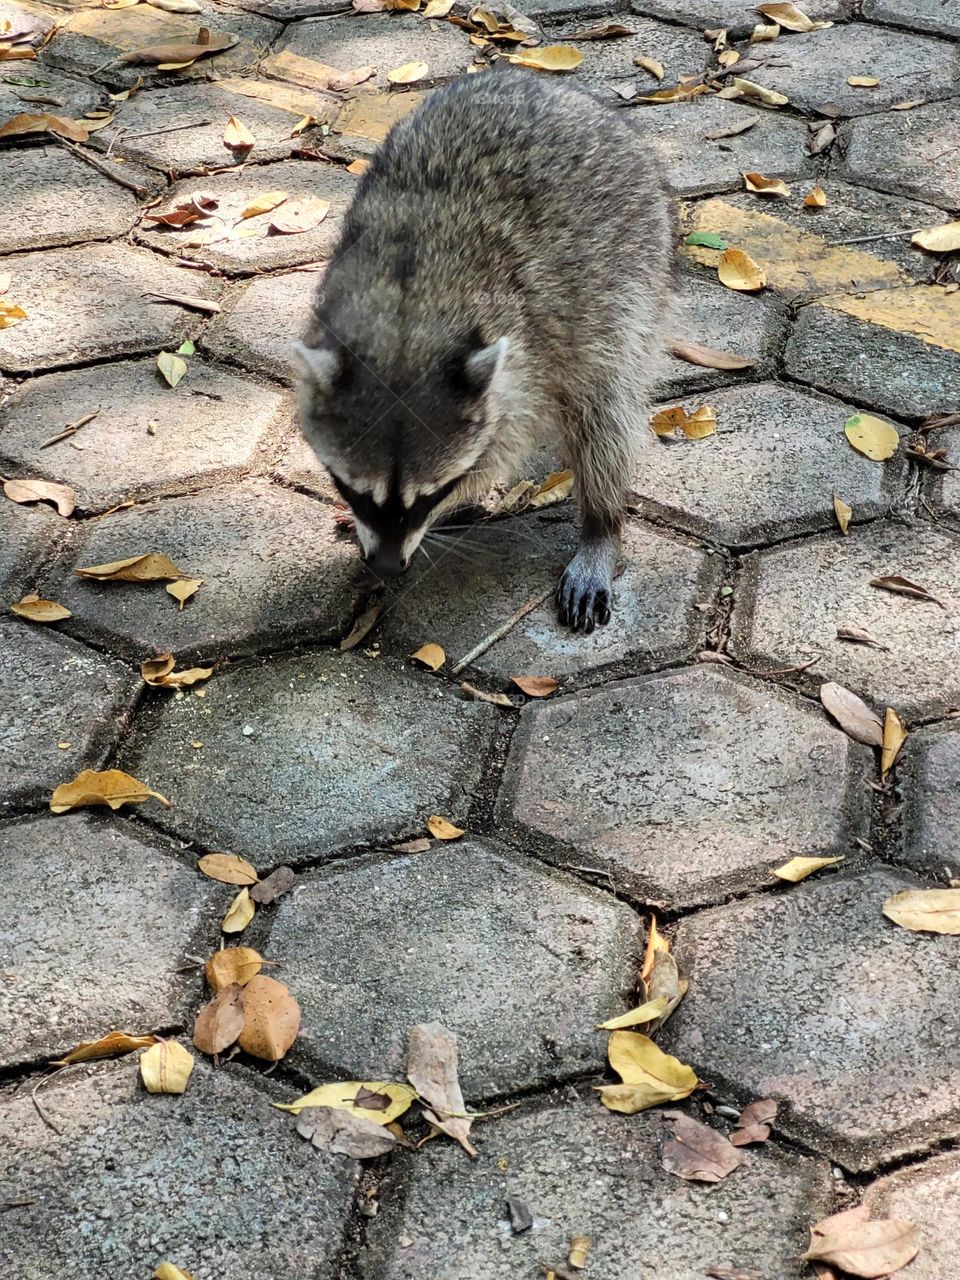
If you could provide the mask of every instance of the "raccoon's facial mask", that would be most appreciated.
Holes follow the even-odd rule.
[[[416,497],[408,507],[396,490],[388,492],[382,501],[377,501],[377,494],[359,491],[331,471],[330,475],[338,491],[354,513],[358,536],[366,559],[373,570],[382,576],[395,576],[404,571],[441,507],[461,484],[463,475],[456,475],[434,492]]]

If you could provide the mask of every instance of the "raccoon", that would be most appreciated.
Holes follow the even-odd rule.
[[[655,440],[647,425],[647,393],[657,367],[674,277],[673,205],[660,159],[645,142],[631,114],[580,89],[531,71],[498,67],[440,88],[392,128],[360,182],[314,304],[305,341],[297,346],[301,429],[353,513],[363,553],[373,573],[386,578],[404,572],[427,531],[455,507],[473,504],[498,480],[517,475],[527,454],[550,445],[574,471],[581,526],[578,549],[559,581],[557,600],[561,623],[588,633],[610,619],[615,566],[627,495],[639,452]]]

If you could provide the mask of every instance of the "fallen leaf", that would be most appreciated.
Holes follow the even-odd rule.
[[[943,253],[960,251],[960,221],[954,221],[924,229],[915,233],[911,238],[911,243],[928,251],[936,253]]]
[[[790,197],[790,187],[780,178],[769,178],[757,172],[746,172],[742,174],[747,191],[758,194],[785,197]]]
[[[526,504],[527,509],[540,509],[564,501],[569,497],[573,487],[574,477],[572,470],[566,469],[562,471],[550,473],[530,496]]]
[[[738,370],[752,367],[757,364],[757,359],[742,357],[734,354],[687,342],[674,342],[669,349],[674,356],[697,366],[723,370]]]
[[[755,127],[759,118],[755,116],[711,133],[704,135],[705,140],[716,141],[739,135]]]
[[[737,1129],[729,1136],[730,1143],[737,1147],[766,1142],[770,1136],[770,1127],[765,1124],[750,1124]]]
[[[197,868],[204,876],[225,884],[243,886],[255,885],[258,881],[258,876],[254,867],[242,857],[224,853],[213,853],[202,856],[197,863]]]
[[[780,34],[781,29],[778,23],[773,23],[767,24],[759,23],[754,27],[750,37],[750,43],[755,43],[768,42],[776,39]]]
[[[178,601],[179,611],[183,611],[186,601],[194,595],[202,584],[204,580],[186,578],[170,583],[165,588],[166,592]]]
[[[590,1238],[584,1235],[574,1235],[571,1240],[567,1257],[567,1264],[576,1269],[582,1269],[586,1267],[591,1243]]]
[[[612,1110],[632,1114],[666,1101],[678,1101],[688,1096],[697,1087],[698,1081],[693,1069],[665,1053],[648,1037],[636,1032],[619,1030],[611,1034],[608,1050],[610,1065],[622,1078],[623,1084],[602,1086],[599,1090],[603,1104]]]
[[[255,905],[250,896],[249,889],[245,886],[234,898],[221,924],[221,930],[225,933],[239,933],[249,925],[255,915]]]
[[[776,869],[772,869],[771,873],[780,879],[794,883],[802,881],[814,872],[824,867],[834,865],[844,861],[844,855],[831,857],[811,857],[797,856],[792,858]]]
[[[337,1153],[359,1159],[376,1157],[387,1153],[396,1145],[397,1139],[389,1129],[366,1116],[342,1109],[324,1106],[305,1107],[297,1120],[296,1131],[319,1150]]]
[[[188,371],[188,366],[185,360],[179,355],[165,351],[161,351],[157,358],[157,367],[164,378],[171,388],[175,388]]]
[[[820,1260],[854,1276],[878,1280],[906,1266],[916,1255],[919,1249],[919,1234],[915,1225],[905,1220],[893,1219],[866,1221],[848,1211],[823,1220],[811,1229],[810,1247],[802,1256],[803,1260]]]
[[[269,212],[287,200],[289,193],[282,191],[270,191],[256,197],[241,212],[241,219],[248,219]]]
[[[357,176],[364,174],[370,167],[370,161],[362,158],[358,158],[346,166],[346,171]]]
[[[0,139],[35,133],[49,133],[66,138],[79,144],[88,141],[90,131],[82,122],[43,112],[41,113],[21,113],[10,118],[0,128]]]
[[[894,708],[886,707],[883,727],[881,760],[881,775],[883,779],[897,759],[904,743],[908,737],[908,733]]]
[[[759,1099],[749,1104],[742,1109],[737,1125],[741,1127],[746,1127],[758,1124],[772,1125],[776,1117],[779,1105],[775,1099]]]
[[[439,1023],[435,1022],[411,1027],[409,1032],[407,1077],[420,1097],[431,1109],[424,1109],[424,1115],[428,1122],[458,1142],[469,1155],[476,1156],[477,1152],[469,1140],[471,1118],[465,1115],[465,1103],[458,1079],[458,1050],[456,1037]]]
[[[454,6],[455,0],[429,0],[423,11],[423,17],[429,19],[446,17]]]
[[[49,803],[51,811],[59,814],[78,807],[101,805],[107,805],[114,811],[123,805],[140,803],[150,798],[156,798],[166,809],[171,807],[170,802],[157,792],[151,790],[130,775],[120,770],[112,769],[104,771],[83,770],[74,780],[59,785],[54,791]]]
[[[527,50],[522,53],[507,55],[509,61],[517,65],[550,72],[563,72],[575,70],[582,63],[583,55],[571,45],[560,45],[547,45],[539,48]]]
[[[10,606],[10,611],[16,615],[33,622],[40,623],[53,623],[73,616],[70,610],[54,601],[39,598],[35,595],[29,595]]]
[[[417,1098],[417,1092],[407,1084],[394,1082],[340,1082],[318,1086],[293,1102],[283,1104],[277,1103],[271,1104],[277,1109],[297,1115],[307,1108],[324,1106],[336,1108],[366,1117],[381,1125],[388,1125],[405,1113]],[[372,1108],[361,1104],[368,1094],[387,1097],[389,1104],[385,1107],[379,1106]]]
[[[234,983],[243,986],[259,973],[264,963],[263,958],[252,948],[241,946],[218,950],[208,959],[204,967],[206,981],[214,992],[218,992]]]
[[[349,651],[356,647],[372,630],[378,621],[385,606],[382,600],[371,605],[357,618],[348,634],[340,642],[339,647],[341,652]]]
[[[845,435],[854,449],[875,461],[884,461],[894,454],[899,444],[899,436],[895,428],[888,422],[873,415],[857,413],[847,417],[844,426]]]
[[[883,914],[895,923],[910,930],[955,935],[960,934],[960,888],[954,888],[905,890],[890,897],[883,904]]]
[[[10,479],[3,482],[3,490],[6,497],[17,504],[27,504],[37,502],[50,502],[61,516],[69,517],[76,508],[76,492],[67,485],[49,482],[37,479]]]
[[[813,21],[795,5],[791,3],[771,2],[755,6],[756,11],[776,22],[781,26],[792,32],[808,32],[829,27],[833,23],[821,21]]]
[[[207,41],[198,43],[180,42],[166,43],[145,47],[119,55],[115,61],[125,65],[133,65],[139,63],[156,65],[160,69],[176,69],[188,66],[199,58],[221,52],[231,48],[238,42],[239,37],[232,34],[208,34]]]
[[[492,693],[481,690],[466,682],[462,682],[460,686],[461,692],[476,701],[480,701],[510,709],[516,709],[516,705],[505,693]]]
[[[849,524],[853,514],[853,509],[834,494],[833,501],[833,506],[836,520],[841,531],[845,536],[848,532]]]
[[[894,104],[888,109],[898,111],[910,110],[915,108],[924,104],[925,99],[918,99],[914,100],[910,100]]]
[[[628,1028],[656,1020],[663,1014],[667,1007],[668,1001],[664,995],[656,999],[647,1001],[638,1007],[618,1016],[597,1025],[597,1029],[607,1030],[611,1031]]]
[[[455,826],[442,816],[432,814],[427,821],[427,827],[434,838],[446,841],[455,840],[465,835],[465,830]]]
[[[132,1036],[126,1033],[114,1031],[107,1034],[94,1041],[83,1042],[61,1059],[54,1062],[54,1066],[62,1066],[120,1056],[139,1049],[148,1047],[157,1043],[157,1037],[153,1035]]]
[[[355,87],[376,75],[377,68],[373,66],[366,66],[344,72],[337,72],[328,79],[326,87],[330,90],[336,92],[344,92]]]
[[[658,953],[670,953],[670,942],[660,934],[658,929],[655,915],[651,913],[643,962],[640,975],[643,982],[647,982],[651,977]]]
[[[698,231],[689,234],[684,238],[684,243],[689,246],[710,248],[722,251],[728,249],[728,243],[717,233],[702,231]]]
[[[855,643],[859,643],[882,650],[889,651],[888,647],[879,642],[868,632],[860,626],[848,625],[837,628],[837,638],[843,640]]]
[[[897,594],[919,599],[925,602],[933,603],[944,609],[948,606],[921,585],[899,575],[883,575],[869,580],[869,585]]]
[[[828,197],[818,181],[804,197],[803,202],[804,206],[811,208],[822,208],[826,206]]]
[[[164,554],[153,552],[118,561],[75,569],[75,574],[101,581],[148,582],[170,579],[176,579],[186,577]]]
[[[176,688],[186,687],[208,678],[213,674],[213,668],[189,668],[176,673],[173,669],[176,661],[172,654],[164,654],[151,659],[144,660],[141,664],[141,674],[144,681],[150,686]]]
[[[731,82],[731,88],[744,96],[758,100],[769,106],[783,106],[789,103],[789,98],[778,92],[741,77],[734,77]]]
[[[879,716],[857,695],[835,682],[828,682],[820,686],[819,694],[822,705],[839,725],[851,738],[866,745],[880,747],[882,743],[883,730]]]
[[[21,307],[15,304],[4,302],[0,302],[0,330],[8,329],[13,327],[21,321],[28,318],[28,313]]]
[[[179,295],[152,293],[141,295],[149,301],[174,304],[212,314],[216,314],[222,311],[221,303],[195,295]]]
[[[641,68],[653,76],[659,83],[664,78],[665,72],[664,65],[656,59],[644,56],[636,56],[633,61],[636,66]]]
[[[245,125],[236,117],[230,114],[225,127],[223,137],[223,145],[232,152],[249,153],[255,145],[255,137]]]
[[[688,981],[680,972],[674,956],[666,951],[658,951],[655,955],[654,964],[647,983],[647,1001],[654,1002],[664,998],[667,1002],[664,1011],[648,1026],[648,1031],[651,1036],[664,1025],[685,995],[688,988]]]
[[[847,84],[852,87],[863,87],[868,88],[877,87],[880,82],[876,77],[870,76],[851,76],[847,78]]]
[[[198,14],[203,12],[201,5],[195,0],[147,0],[147,3],[158,9],[169,12]]]
[[[705,84],[682,84],[658,90],[652,94],[639,96],[636,101],[654,104],[663,104],[692,101],[699,96],[710,91],[710,87]]]
[[[429,67],[425,61],[413,61],[394,68],[387,72],[387,78],[390,83],[404,85],[418,82],[428,75]]]
[[[190,1274],[171,1263],[166,1261],[159,1264],[154,1273],[154,1280],[194,1280]]]
[[[440,645],[433,643],[427,643],[422,646],[410,656],[413,661],[434,672],[444,665],[446,658],[445,652]]]
[[[294,871],[289,866],[279,866],[271,874],[251,888],[250,895],[255,902],[261,905],[268,905],[288,892],[294,885],[296,878]]]
[[[563,35],[555,37],[562,41],[582,40],[591,41],[630,36],[635,35],[636,31],[616,22],[609,22],[579,30],[569,35]]]
[[[763,271],[753,258],[743,251],[732,247],[722,253],[717,265],[719,281],[730,289],[743,292],[753,292],[761,290],[766,284],[766,278]]]
[[[828,121],[819,127],[807,144],[806,151],[811,156],[816,156],[828,150],[833,144],[836,138],[836,128],[834,124]]]
[[[296,200],[289,200],[284,203],[280,213],[270,218],[269,231],[276,234],[299,234],[315,229],[326,217],[331,206],[330,201],[319,198],[306,197]]]
[[[669,1112],[665,1117],[673,1126],[673,1136],[664,1144],[661,1156],[661,1165],[667,1172],[687,1180],[717,1183],[726,1177],[743,1163],[744,1157],[724,1135],[695,1119],[678,1112]]]
[[[139,1062],[140,1076],[148,1093],[183,1094],[194,1066],[194,1056],[175,1040],[161,1040],[145,1051]]]
[[[432,847],[431,841],[425,837],[397,843],[391,847],[394,851],[406,854],[416,854],[425,852]]]
[[[193,1043],[201,1052],[213,1056],[220,1054],[237,1041],[244,1024],[243,997],[244,987],[235,983],[220,989],[212,1000],[198,1011],[193,1032]]]
[[[251,979],[243,988],[244,1025],[239,1038],[240,1047],[252,1056],[269,1061],[280,1061],[294,1042],[300,1026],[300,1010],[296,1001],[284,984],[261,974]]]
[[[552,676],[542,675],[532,675],[528,676],[510,676],[508,680],[530,698],[545,698],[556,692],[559,687],[559,681]]]
[[[659,436],[672,436],[678,428],[686,438],[693,440],[705,438],[715,433],[717,428],[716,410],[714,406],[705,405],[699,407],[690,414],[681,406],[676,406],[657,412],[650,421],[651,429]]]

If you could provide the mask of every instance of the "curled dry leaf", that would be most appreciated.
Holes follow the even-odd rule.
[[[185,578],[186,575],[173,564],[168,557],[161,553],[149,553],[122,560],[88,567],[77,568],[73,571],[78,575],[101,581],[148,582]]]
[[[284,984],[261,974],[251,979],[243,988],[243,1002],[244,1022],[239,1038],[240,1047],[252,1056],[269,1061],[280,1061],[294,1042],[300,1026],[300,1010],[297,1002]]]
[[[794,883],[802,881],[816,871],[824,867],[838,864],[845,860],[843,855],[831,857],[811,857],[797,856],[790,859],[778,868],[772,869],[771,874],[782,880]]]
[[[670,349],[674,356],[697,366],[723,370],[739,370],[752,367],[757,364],[757,360],[691,343],[681,342],[674,342]]]
[[[818,1260],[852,1275],[870,1280],[880,1280],[905,1267],[919,1252],[919,1234],[915,1225],[907,1221],[895,1219],[869,1221],[869,1210],[860,1206],[820,1221],[812,1228],[810,1246],[802,1258],[807,1261]]]
[[[454,6],[455,0],[429,0],[423,11],[423,17],[428,19],[441,18],[446,17]]]
[[[705,140],[712,141],[718,141],[730,137],[737,136],[745,132],[754,127],[758,121],[758,117],[754,116],[716,131],[704,135]]]
[[[445,818],[439,815],[431,815],[427,821],[427,826],[430,833],[434,838],[446,841],[457,840],[465,834],[465,830],[455,826]]]
[[[528,676],[510,676],[508,680],[530,698],[545,698],[556,692],[559,687],[559,681],[552,676],[542,675],[532,675]]]
[[[107,1034],[94,1041],[82,1043],[52,1065],[63,1066],[121,1056],[141,1048],[146,1048],[157,1043],[157,1037],[153,1035],[132,1036],[126,1033],[114,1031]]]
[[[183,611],[186,601],[192,597],[203,583],[203,580],[197,579],[186,578],[170,583],[165,588],[167,593],[178,601],[178,611]]]
[[[273,1103],[274,1108],[297,1115],[307,1108],[324,1106],[336,1108],[366,1117],[381,1125],[391,1124],[407,1111],[417,1097],[416,1091],[407,1084],[395,1082],[352,1082],[330,1083],[316,1087],[300,1098],[287,1104]],[[375,1107],[369,1104],[375,1099],[386,1099],[386,1106],[379,1101]]]
[[[758,100],[769,106],[783,106],[789,103],[789,98],[778,92],[741,77],[733,77],[730,88],[740,95]]]
[[[870,88],[877,87],[880,83],[878,78],[871,76],[851,76],[847,78],[847,84],[852,87],[859,87]]]
[[[611,1110],[632,1114],[667,1101],[678,1101],[690,1095],[699,1083],[692,1068],[664,1052],[648,1037],[636,1032],[619,1030],[611,1034],[608,1050],[609,1065],[622,1077],[623,1084],[601,1086],[599,1090],[603,1104]]]
[[[638,56],[633,59],[635,65],[646,71],[651,75],[659,82],[664,78],[665,72],[664,65],[659,61],[653,58],[642,56]]]
[[[396,1145],[397,1139],[389,1129],[364,1115],[328,1106],[313,1106],[303,1109],[296,1123],[297,1132],[319,1150],[334,1152],[359,1159],[376,1157],[387,1153]]]
[[[137,804],[152,798],[157,799],[166,809],[171,807],[170,801],[121,770],[112,769],[104,771],[83,770],[74,780],[57,786],[50,800],[50,808],[53,813],[63,813],[78,807],[106,805],[115,810],[126,804]]]
[[[771,2],[755,6],[757,11],[789,31],[804,33],[829,27],[833,24],[827,21],[813,21],[793,3]]]
[[[685,438],[692,440],[703,439],[715,433],[717,428],[717,412],[715,406],[703,405],[688,414],[683,406],[676,406],[657,412],[650,421],[651,429],[659,436],[673,436],[678,428]]]
[[[36,502],[47,502],[54,506],[59,514],[64,517],[69,517],[76,508],[76,492],[66,485],[35,479],[10,479],[3,482],[3,490],[6,497],[17,504],[28,504]]]
[[[251,888],[250,895],[254,902],[260,905],[268,905],[288,892],[294,885],[296,878],[294,871],[289,866],[279,866],[271,874]]]
[[[252,948],[242,946],[223,949],[215,952],[207,961],[204,968],[205,977],[208,984],[215,993],[234,983],[243,986],[259,973],[264,963],[263,958]]]
[[[661,1165],[668,1172],[686,1180],[714,1183],[721,1181],[743,1163],[744,1158],[727,1137],[699,1121],[680,1112],[667,1112],[664,1118],[673,1124],[673,1135],[664,1145],[661,1156]]]
[[[888,647],[879,642],[868,632],[863,628],[853,625],[837,627],[837,639],[855,643],[859,643],[885,651],[889,651]]]
[[[899,444],[899,436],[895,428],[888,422],[873,415],[856,413],[847,418],[844,425],[845,435],[854,449],[875,461],[884,461],[894,454]]]
[[[161,1093],[178,1095],[184,1093],[194,1065],[193,1055],[175,1040],[160,1040],[144,1052],[139,1063],[141,1078],[146,1089],[152,1094]]]
[[[391,846],[394,851],[406,854],[415,854],[425,852],[432,847],[431,841],[426,838],[419,838],[401,842]]]
[[[766,1142],[769,1138],[771,1130],[769,1125],[756,1123],[743,1126],[735,1130],[729,1137],[729,1141],[733,1146],[738,1147]]]
[[[193,1044],[203,1053],[214,1056],[223,1052],[237,1040],[244,1025],[243,998],[243,987],[235,983],[222,988],[197,1014],[193,1034]]]
[[[250,896],[249,889],[245,886],[239,892],[231,903],[221,925],[222,933],[239,933],[249,925],[255,915],[255,905]]]
[[[678,84],[678,85],[658,90],[652,94],[639,96],[636,101],[654,104],[664,104],[690,101],[711,90],[707,84]]]
[[[661,996],[653,1000],[647,1000],[641,1005],[623,1014],[596,1025],[598,1029],[611,1031],[633,1027],[657,1020],[666,1010],[668,1003],[667,997]]]
[[[900,575],[883,575],[870,579],[869,585],[895,594],[899,594],[935,604],[946,610],[946,605],[926,588]]]
[[[742,292],[755,292],[765,288],[766,278],[763,271],[753,258],[740,249],[730,248],[723,251],[717,265],[718,278],[722,284],[731,289]]]
[[[591,1244],[590,1238],[585,1235],[574,1235],[571,1240],[567,1256],[568,1265],[577,1269],[586,1268]]]
[[[428,64],[423,61],[413,61],[394,68],[387,72],[387,79],[391,84],[404,85],[418,82],[427,76],[429,69]]]
[[[336,72],[328,78],[326,86],[330,91],[343,92],[355,87],[376,75],[377,69],[373,66],[365,66],[344,72]]]
[[[791,188],[780,178],[773,178],[767,177],[757,172],[744,172],[743,177],[746,190],[753,193],[769,196],[789,197]]]
[[[566,72],[575,70],[582,63],[583,55],[572,46],[559,44],[530,49],[514,55],[507,55],[510,61],[520,66],[551,72]]]
[[[440,645],[433,643],[427,643],[410,655],[411,659],[431,671],[436,672],[446,661],[446,654]]]
[[[192,668],[177,672],[173,670],[176,660],[172,654],[163,654],[151,659],[144,660],[141,664],[141,674],[144,682],[153,687],[162,687],[179,688],[189,686],[208,678],[213,674],[213,668]]]
[[[89,137],[89,130],[82,122],[44,112],[40,113],[21,113],[10,118],[0,128],[0,139],[28,134],[48,132],[68,139],[76,143],[85,143]]]
[[[231,48],[238,42],[239,37],[232,34],[207,32],[207,39],[196,43],[184,42],[171,42],[145,47],[122,54],[115,61],[124,65],[145,64],[155,65],[160,69],[172,69],[187,66],[201,57],[213,55]]]
[[[165,351],[161,351],[157,358],[157,366],[160,373],[171,388],[175,388],[188,371],[188,366],[185,360],[178,354]]]
[[[775,1099],[760,1099],[753,1102],[744,1107],[737,1122],[738,1127],[745,1127],[759,1124],[772,1125],[776,1118],[779,1105]]]
[[[646,947],[640,975],[643,982],[648,982],[652,975],[658,954],[669,953],[670,949],[669,939],[664,938],[659,932],[655,916],[652,912],[648,929]]]
[[[11,328],[23,320],[28,318],[28,313],[21,307],[15,304],[4,302],[0,302],[0,330]]]
[[[42,599],[35,595],[29,595],[10,606],[10,611],[28,621],[47,624],[63,620],[72,616],[72,611],[54,601]]]
[[[203,856],[198,860],[197,869],[206,876],[221,883],[232,885],[245,886],[255,885],[258,880],[257,872],[249,862],[241,857],[224,853],[212,853]]]
[[[828,197],[818,181],[804,197],[803,202],[804,206],[811,208],[822,208],[826,206]]]
[[[465,681],[459,686],[462,693],[476,701],[481,701],[509,709],[516,709],[516,705],[505,693],[492,693],[481,690]]]
[[[201,5],[195,0],[147,0],[147,3],[158,9],[169,12],[198,14],[203,12]]]
[[[833,501],[833,506],[836,520],[841,531],[845,536],[848,532],[849,524],[853,514],[853,509],[834,494]]]
[[[912,931],[956,935],[960,934],[960,888],[906,890],[892,896],[883,903],[883,914],[895,923]]]
[[[358,617],[348,633],[340,642],[339,647],[341,652],[350,651],[359,645],[373,629],[380,617],[385,606],[383,601],[378,601],[370,606]]]
[[[881,759],[881,776],[885,777],[895,762],[908,736],[908,733],[895,710],[888,707],[885,713],[883,728]]]
[[[574,474],[570,469],[551,473],[547,476],[530,496],[526,504],[527,509],[540,509],[566,500],[572,491],[574,479]]]
[[[608,22],[593,27],[582,29],[568,35],[555,37],[562,41],[582,40],[587,41],[610,39],[635,35],[636,31],[616,22]]]
[[[458,1079],[458,1049],[456,1037],[439,1023],[434,1022],[411,1027],[409,1032],[407,1076],[422,1101],[429,1105],[424,1114],[429,1123],[458,1142],[470,1156],[476,1156],[477,1152],[468,1138],[472,1121],[465,1113],[465,1103]]]
[[[911,243],[930,252],[943,253],[960,251],[960,221],[953,221],[944,224],[924,229],[915,233],[911,238]]]
[[[152,302],[173,304],[211,314],[216,314],[222,311],[221,304],[213,300],[193,295],[179,295],[155,293],[147,293],[141,296]]]
[[[256,197],[241,212],[241,219],[246,219],[264,214],[271,211],[288,199],[288,193],[284,191],[270,191]]]
[[[649,1024],[648,1031],[651,1036],[666,1022],[685,995],[688,988],[688,980],[681,974],[673,954],[660,950],[656,955],[652,971],[647,986],[647,996],[650,1003],[665,999],[667,1003],[662,1014]]]
[[[759,23],[754,27],[750,37],[750,43],[756,43],[767,42],[775,40],[780,34],[780,26],[776,23],[765,24]]]
[[[331,206],[330,201],[321,198],[306,197],[294,200],[287,200],[269,222],[269,232],[286,235],[299,234],[315,229],[326,217]]]
[[[193,1277],[187,1272],[167,1261],[164,1261],[158,1265],[154,1272],[154,1280],[193,1280]]]
[[[851,691],[834,682],[827,682],[820,687],[819,694],[822,705],[845,732],[855,740],[869,746],[882,747],[883,730],[880,718],[864,701]]]

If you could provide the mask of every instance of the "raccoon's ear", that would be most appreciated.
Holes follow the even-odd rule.
[[[294,342],[293,353],[303,376],[311,381],[320,393],[329,393],[342,371],[341,353],[328,347],[315,348],[307,346],[300,342]]]
[[[502,368],[507,354],[509,344],[507,336],[503,336],[493,343],[471,352],[466,358],[464,364],[464,372],[466,380],[472,390],[476,392],[484,392]]]

